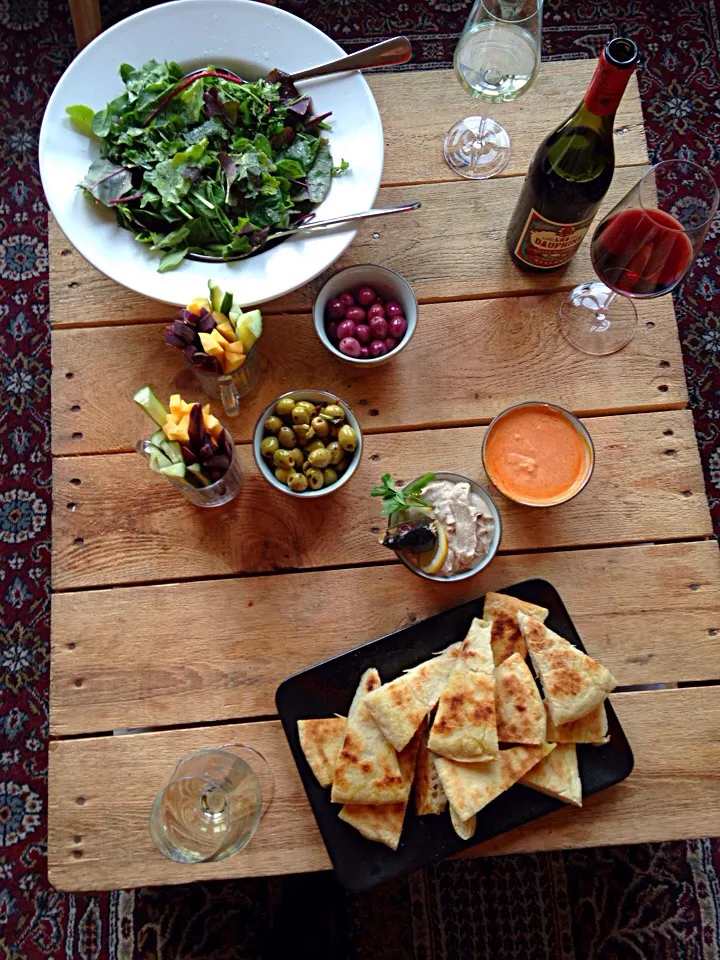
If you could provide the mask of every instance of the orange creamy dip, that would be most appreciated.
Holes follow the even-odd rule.
[[[567,499],[577,491],[586,478],[591,466],[591,452],[588,444],[570,419],[562,412],[544,404],[517,407],[499,418],[489,431],[485,441],[484,462],[488,475],[497,488],[511,499],[530,504],[545,505]]]

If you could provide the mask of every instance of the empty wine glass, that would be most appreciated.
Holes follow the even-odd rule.
[[[543,0],[475,0],[454,54],[454,69],[462,85],[475,99],[493,103],[515,100],[531,87],[540,63],[541,28]],[[510,138],[504,127],[491,117],[476,115],[457,122],[444,138],[444,156],[449,166],[461,176],[472,179],[485,179],[495,176],[504,169],[510,159]]]
[[[183,757],[177,764],[167,783],[157,796],[150,815],[149,827],[151,839],[161,854],[176,862],[195,863],[221,860],[239,851],[251,840],[272,799],[274,784],[272,773],[265,758],[254,748],[240,744],[229,744],[221,747],[197,750]]]
[[[719,190],[712,176],[695,162],[667,159],[652,167],[604,218],[595,230],[591,244],[591,261],[600,279],[574,287],[560,309],[560,328],[566,339],[579,351],[593,355],[606,355],[618,351],[632,340],[637,326],[637,313],[632,299],[646,299],[664,295],[676,288],[690,268],[704,240],[718,207]]]

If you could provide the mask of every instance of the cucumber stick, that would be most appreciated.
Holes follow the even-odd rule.
[[[161,427],[165,424],[168,414],[168,412],[149,386],[146,386],[137,391],[133,399],[148,415],[157,425]]]

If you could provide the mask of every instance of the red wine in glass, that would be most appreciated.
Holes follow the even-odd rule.
[[[631,297],[656,297],[671,291],[680,281],[691,264],[694,253],[692,245],[681,223],[672,215],[662,210],[631,208],[612,216],[601,224],[594,236],[591,247],[591,259],[597,275],[610,289]]]

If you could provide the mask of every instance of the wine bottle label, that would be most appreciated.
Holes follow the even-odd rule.
[[[573,257],[593,220],[592,216],[584,220],[573,223],[559,223],[545,218],[533,208],[528,217],[514,252],[521,261],[535,268],[551,269],[564,265]]]

